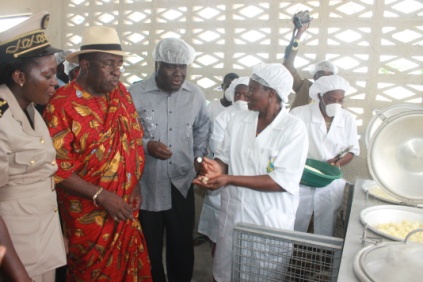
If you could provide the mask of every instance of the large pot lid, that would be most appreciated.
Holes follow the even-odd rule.
[[[374,111],[374,115],[370,121],[366,129],[365,138],[365,143],[367,148],[369,148],[370,142],[372,137],[377,129],[385,119],[403,112],[415,110],[423,110],[423,108],[417,105],[413,104],[398,104],[383,109],[381,110],[376,110]]]
[[[410,205],[423,206],[423,110],[400,113],[384,120],[373,135],[370,145],[367,159],[370,172],[373,178],[379,186],[397,198]]]
[[[356,255],[354,263],[354,271],[360,281],[364,282],[377,281],[383,282],[388,281],[396,282],[409,281],[421,281],[423,274],[423,245],[396,243],[383,243],[379,245],[372,245],[362,249]]]

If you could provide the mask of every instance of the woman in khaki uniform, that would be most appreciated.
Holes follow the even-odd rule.
[[[26,281],[47,282],[54,281],[56,268],[66,263],[65,250],[59,221],[56,194],[52,177],[58,168],[55,161],[56,153],[47,128],[41,116],[34,108],[34,104],[46,105],[53,93],[57,84],[55,53],[59,50],[50,46],[43,31],[48,23],[49,15],[45,12],[33,16],[12,28],[0,34],[0,214],[7,226],[14,248],[26,270],[17,274],[8,250],[4,259],[2,267],[12,281]]]

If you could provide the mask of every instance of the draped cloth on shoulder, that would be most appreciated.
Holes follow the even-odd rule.
[[[46,109],[45,116],[57,153],[57,161],[59,169],[55,177],[57,184],[75,173],[85,180],[116,194],[128,202],[131,192],[136,188],[144,168],[144,153],[142,145],[143,130],[130,95],[121,83],[105,97],[92,96],[84,90],[74,81],[60,89],[52,98]],[[60,210],[66,236],[69,240],[68,267],[68,281],[151,281],[150,264],[144,238],[138,218],[138,211],[133,211],[135,221],[115,222],[102,206],[96,207],[91,199],[86,199],[67,193],[59,187],[58,192]]]

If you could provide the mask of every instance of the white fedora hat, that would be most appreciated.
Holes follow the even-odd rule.
[[[74,52],[66,56],[66,60],[72,63],[79,63],[78,56],[81,54],[97,52],[106,53],[122,56],[127,56],[128,54],[122,50],[122,48],[117,32],[114,28],[103,26],[92,26],[87,28],[83,31],[82,38],[81,46],[79,51]]]

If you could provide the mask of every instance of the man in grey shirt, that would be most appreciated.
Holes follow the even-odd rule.
[[[153,281],[166,281],[165,273],[162,261],[163,237],[166,229],[166,260],[168,281],[187,282],[191,281],[194,261],[193,232],[195,207],[192,182],[196,175],[196,158],[205,156],[207,152],[209,133],[210,116],[206,108],[206,101],[203,93],[199,87],[189,82],[185,81],[188,64],[192,63],[195,57],[195,52],[192,47],[182,40],[174,38],[165,38],[158,42],[153,53],[153,57],[155,61],[155,72],[149,79],[133,84],[129,89],[144,129],[143,145],[146,153],[145,168],[140,182],[143,200],[141,207],[140,219],[146,240],[152,268]]]

